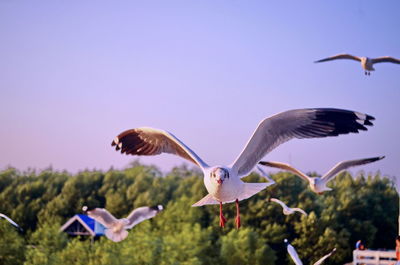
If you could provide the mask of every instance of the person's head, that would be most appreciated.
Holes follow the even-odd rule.
[[[396,242],[400,242],[400,236],[399,234],[396,238]]]

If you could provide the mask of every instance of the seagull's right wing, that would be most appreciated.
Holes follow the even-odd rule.
[[[382,159],[386,156],[381,156],[383,157],[376,157],[363,159],[353,160],[344,161],[340,162],[337,164],[322,177],[321,178],[325,183],[329,182],[331,180],[340,172],[348,168],[356,166],[371,163]]]
[[[312,179],[299,170],[293,167],[288,164],[278,162],[260,161],[259,164],[275,168],[281,169],[292,172],[293,174],[297,175],[306,181],[308,181],[308,182]]]
[[[163,209],[162,205],[159,205],[154,207],[150,207],[144,206],[146,207],[140,207],[132,211],[127,218],[128,219],[128,223],[125,227],[126,229],[130,229],[134,226],[143,221],[154,217]]]
[[[133,155],[144,155],[148,156],[153,155],[157,155],[163,153],[168,153],[177,155],[197,165],[203,169],[209,166],[199,158],[196,153],[184,144],[176,137],[167,131],[145,127],[139,128],[127,130],[121,133],[112,141],[111,145],[116,147],[116,151],[121,150],[122,153]]]
[[[330,57],[328,57],[314,62],[316,63],[329,61],[339,59],[349,59],[358,61],[362,61],[361,60],[359,57],[348,54],[337,54],[339,55],[335,55]]]
[[[261,121],[241,153],[231,166],[233,172],[239,177],[248,175],[263,157],[277,146],[293,138],[318,138],[351,133],[357,133],[361,130],[367,130],[366,126],[374,125],[370,122],[375,119],[371,116],[357,112],[347,110],[328,108],[317,108],[313,109],[299,109],[286,111],[272,116]]]
[[[315,263],[312,265],[318,265],[322,264],[324,260],[331,256],[336,250],[336,248],[334,248],[330,253],[324,256]]]
[[[20,229],[21,229],[19,225],[16,223],[10,218],[4,214],[0,213],[0,217],[4,218],[5,219],[10,223],[16,227]]]
[[[400,60],[392,57],[386,56],[382,57],[380,57],[372,59],[373,64],[374,63],[389,62],[393,63],[400,64]]]
[[[287,205],[278,199],[274,198],[270,198],[270,201],[274,202],[279,204],[282,208],[287,209],[289,208]]]
[[[101,208],[95,208],[95,209],[88,211],[87,212],[88,216],[92,218],[103,225],[104,227],[108,228],[118,221],[114,216],[105,209]]]
[[[296,265],[303,265],[303,264],[299,257],[298,256],[298,255],[294,247],[290,244],[287,245],[287,250],[292,259]]]

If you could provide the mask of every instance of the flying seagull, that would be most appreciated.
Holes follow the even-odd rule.
[[[289,215],[295,213],[296,211],[299,212],[304,215],[307,216],[307,213],[303,210],[299,208],[291,208],[286,205],[286,204],[279,200],[275,198],[270,198],[270,201],[277,203],[283,208],[283,212],[285,215]]]
[[[258,165],[257,164],[257,169],[260,173],[261,176],[267,180],[269,185],[268,186],[272,185],[276,183],[262,168]]]
[[[22,228],[15,222],[10,218],[4,214],[0,213],[0,218],[4,218],[6,220],[14,226],[21,230],[22,232]]]
[[[315,108],[313,109],[299,109],[286,111],[272,116],[261,121],[241,153],[231,165],[225,166],[209,166],[193,151],[171,133],[166,131],[152,128],[144,127],[127,130],[119,134],[111,143],[116,149],[128,155],[157,155],[163,153],[175,154],[197,165],[202,169],[204,176],[203,180],[208,194],[192,206],[200,206],[210,204],[220,204],[220,226],[224,228],[226,220],[222,214],[222,203],[236,202],[236,228],[240,227],[239,201],[246,199],[252,196],[267,187],[269,183],[244,183],[241,178],[247,176],[264,156],[279,145],[293,138],[316,138],[332,136],[337,136],[341,134],[357,133],[361,130],[367,130],[366,126],[372,126],[373,117],[362,113],[347,110],[328,108]],[[221,127],[216,129],[225,129]]]
[[[303,265],[303,264],[298,255],[294,247],[289,243],[287,239],[284,239],[284,241],[287,246],[287,250],[293,261],[296,265]],[[312,265],[319,265],[321,264],[336,251],[336,248],[334,248],[331,252],[324,256]]]
[[[101,208],[97,208],[89,210],[87,206],[83,206],[82,210],[88,214],[88,216],[94,219],[105,227],[106,227],[105,234],[109,239],[115,242],[118,242],[123,240],[127,237],[128,233],[127,229],[130,229],[139,223],[143,221],[155,217],[163,208],[162,204],[154,207],[140,207],[132,211],[127,218],[117,219],[110,213],[105,209]]]
[[[329,57],[328,57],[314,62],[316,63],[329,61],[339,59],[349,59],[361,62],[361,65],[364,70],[365,75],[370,75],[370,71],[374,71],[373,64],[377,63],[388,62],[393,63],[400,64],[400,60],[392,57],[387,56],[375,58],[363,57],[359,57],[348,54],[340,54]]]
[[[336,175],[342,171],[355,166],[362,165],[378,161],[384,158],[386,156],[377,157],[369,158],[354,160],[343,161],[338,163],[323,176],[321,177],[310,177],[305,174],[304,173],[288,164],[277,162],[273,162],[261,161],[260,164],[266,166],[277,168],[289,171],[305,180],[309,182],[309,185],[312,191],[316,193],[321,194],[325,191],[329,191],[333,189],[326,187],[327,183],[333,179]]]

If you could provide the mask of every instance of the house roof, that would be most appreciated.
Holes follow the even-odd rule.
[[[82,214],[76,214],[76,215],[69,219],[60,229],[60,231],[64,231],[68,233],[68,234],[77,235],[82,235],[99,236],[104,235],[104,233],[105,227],[101,224],[92,218],[86,215]],[[78,226],[80,225],[83,227],[77,227],[73,228],[73,226]],[[81,231],[82,229],[86,231]]]

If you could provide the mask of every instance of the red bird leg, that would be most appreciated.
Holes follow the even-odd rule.
[[[222,208],[222,202],[220,202],[220,227],[224,227],[223,228],[225,227],[226,220],[224,216],[223,217]]]
[[[241,225],[240,217],[239,202],[237,198],[236,200],[236,213],[237,213],[235,221],[237,229],[239,229]]]

